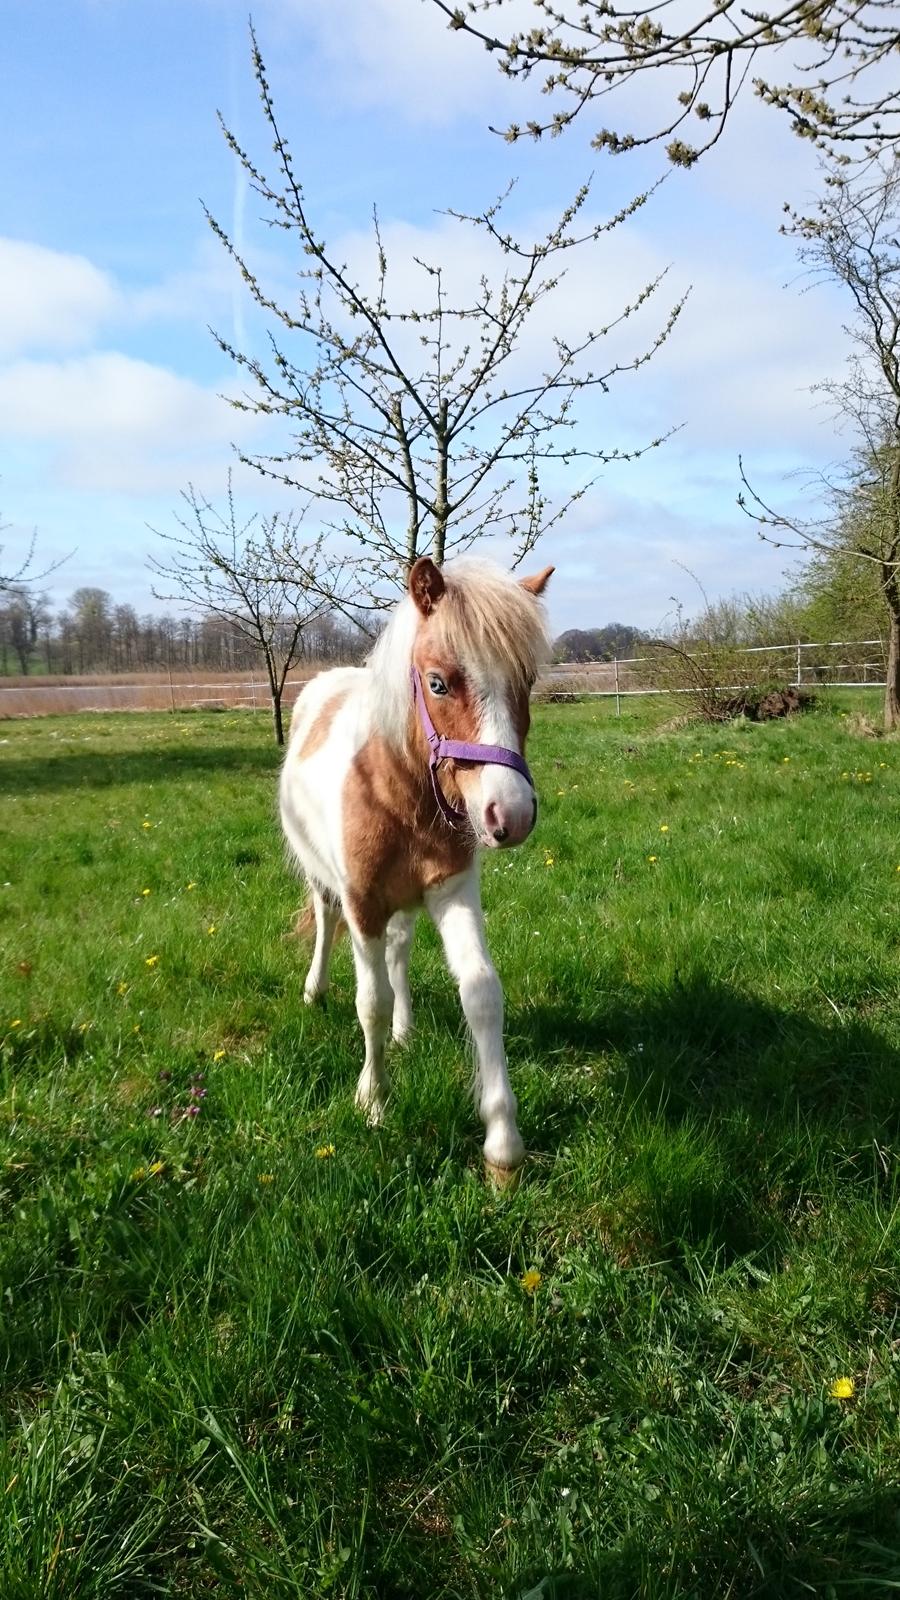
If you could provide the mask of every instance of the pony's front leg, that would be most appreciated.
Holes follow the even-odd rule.
[[[388,926],[386,957],[388,972],[393,994],[392,1036],[395,1042],[401,1043],[407,1039],[412,1030],[413,1023],[408,975],[409,960],[415,925],[416,912],[401,912],[394,913]]]
[[[394,998],[386,961],[386,936],[371,937],[363,934],[349,923],[356,973],[356,1008],[365,1039],[365,1062],[357,1084],[356,1102],[365,1112],[370,1123],[376,1125],[382,1121],[387,1087],[385,1056],[387,1038],[391,1023]]]
[[[503,1039],[503,992],[487,947],[476,866],[469,871],[426,893],[426,904],[441,937],[450,970],[458,983],[463,1011],[472,1034],[476,1050],[479,1111],[486,1130],[484,1157],[489,1174],[500,1182],[508,1181],[524,1161],[525,1150],[517,1125],[517,1103],[509,1082]]]

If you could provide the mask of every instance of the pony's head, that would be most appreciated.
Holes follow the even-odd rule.
[[[429,558],[420,558],[411,569],[408,588],[415,619],[410,662],[418,673],[427,712],[436,732],[448,740],[470,745],[498,746],[523,756],[530,723],[529,695],[537,673],[550,648],[540,598],[554,569],[518,581],[491,563],[465,560],[442,570]],[[448,798],[455,803],[460,799],[479,843],[492,848],[520,844],[534,828],[538,798],[526,775],[506,765],[448,760],[440,766],[440,784]]]

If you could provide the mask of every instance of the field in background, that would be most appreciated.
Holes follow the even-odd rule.
[[[106,711],[269,710],[270,698],[263,673],[178,669],[165,673],[96,674],[70,678],[55,676],[8,677],[0,680],[0,718]],[[868,641],[756,646],[729,651],[719,647],[712,671],[725,674],[732,689],[746,682],[784,685],[791,683],[809,688],[883,686],[885,663],[880,641]],[[547,667],[534,690],[538,699],[562,699],[572,696],[624,699],[649,693],[670,692],[676,684],[683,693],[694,680],[683,667],[661,671],[660,658],[641,656],[628,659],[585,663],[562,662]],[[310,661],[298,666],[285,686],[284,705],[289,709],[306,682],[333,663]]]
[[[817,713],[782,724],[657,732],[664,704],[538,707],[529,752],[543,802],[535,839],[484,864],[489,938],[506,986],[511,1069],[531,1158],[519,1192],[499,1199],[483,1186],[458,1003],[429,928],[421,926],[411,964],[419,1033],[396,1058],[386,1126],[367,1130],[351,1106],[361,1055],[347,946],[339,948],[327,1010],[300,1004],[304,953],[288,935],[300,892],[285,870],[273,806],[277,757],[264,719],[203,714],[7,722],[0,751],[0,1364],[0,1594],[13,1600],[130,1600],[142,1596],[336,1596],[352,1600],[588,1600],[888,1594],[900,1576],[898,1065],[900,1042],[900,744],[861,737],[838,697]]]
[[[0,679],[0,720],[32,716],[69,715],[81,712],[124,711],[270,710],[268,685],[260,673],[177,669],[171,673],[93,674],[82,677],[24,677]],[[550,668],[541,683],[539,692],[589,693],[597,691],[613,692],[619,679],[624,690],[639,681],[623,668],[621,675],[610,663],[568,666]],[[306,682],[333,663],[308,662],[297,668],[285,686],[284,704],[289,709]]]
[[[36,676],[0,679],[0,719],[28,716],[69,715],[79,712],[165,710],[169,712],[226,709],[270,710],[269,690],[262,672],[221,670],[175,669],[171,674],[154,672],[110,674],[92,674],[84,677]],[[298,670],[285,691],[285,706],[290,706],[305,683],[324,667],[313,661]]]

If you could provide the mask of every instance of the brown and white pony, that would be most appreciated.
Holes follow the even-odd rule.
[[[281,819],[287,841],[308,881],[315,918],[315,948],[303,995],[310,1004],[326,992],[330,954],[341,914],[347,923],[355,959],[357,1012],[365,1038],[365,1060],[355,1096],[373,1123],[381,1119],[387,1086],[384,1057],[389,1029],[402,1042],[412,1027],[408,964],[416,914],[424,906],[437,926],[475,1044],[479,1111],[486,1130],[484,1156],[488,1169],[501,1182],[525,1160],[503,1045],[503,994],[486,943],[479,884],[479,851],[519,845],[533,829],[538,801],[522,758],[529,725],[529,693],[549,645],[540,599],[554,568],[518,581],[489,562],[466,560],[442,569],[423,557],[411,569],[407,596],[398,605],[363,669],[341,668],[321,674],[304,689],[295,707],[280,786]],[[493,754],[517,764],[500,765],[485,759],[443,760],[431,772],[428,728],[450,741],[495,747]],[[414,687],[418,687],[425,715],[418,715]]]

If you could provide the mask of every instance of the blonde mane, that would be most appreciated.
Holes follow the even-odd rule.
[[[465,665],[498,665],[517,688],[532,683],[549,655],[550,645],[544,608],[513,576],[492,562],[469,558],[451,563],[441,570],[447,588],[434,610],[431,626],[437,642]],[[409,672],[415,639],[421,618],[409,595],[400,602],[366,662],[371,672],[372,707],[380,732],[399,749],[407,743],[411,702]]]

